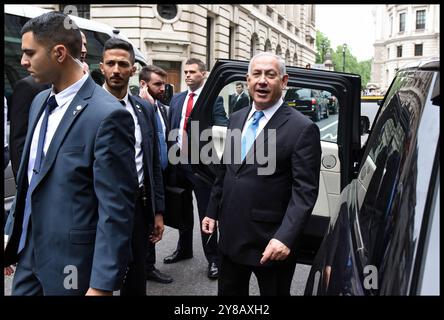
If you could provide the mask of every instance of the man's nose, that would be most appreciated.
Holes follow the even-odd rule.
[[[29,67],[29,61],[26,57],[25,59],[25,55],[23,54],[21,59],[21,63],[22,67],[26,67],[25,68]]]

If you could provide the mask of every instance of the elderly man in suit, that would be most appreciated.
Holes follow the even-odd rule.
[[[100,64],[101,70],[105,77],[103,88],[114,96],[133,117],[135,128],[135,145],[136,155],[134,159],[126,159],[135,163],[137,169],[139,190],[135,202],[135,209],[134,226],[132,240],[132,258],[127,275],[120,293],[122,295],[146,295],[146,284],[145,261],[148,239],[155,243],[161,239],[164,229],[163,221],[164,203],[164,193],[157,136],[157,129],[154,108],[138,96],[134,96],[129,93],[128,85],[130,77],[136,72],[134,49],[129,42],[116,38],[110,38],[105,42],[103,50],[103,60]]]
[[[261,295],[289,295],[292,278],[295,269],[298,238],[311,213],[317,198],[321,153],[319,128],[300,113],[283,103],[282,93],[288,82],[284,61],[280,57],[265,51],[253,57],[250,62],[247,77],[248,86],[253,103],[251,108],[244,108],[231,115],[229,129],[241,131],[242,135],[228,135],[227,139],[231,139],[224,151],[224,161],[213,187],[206,217],[202,220],[202,230],[207,233],[215,232],[215,221],[219,222],[221,260],[218,287],[218,295],[248,295],[250,277],[252,272],[256,275]],[[274,156],[276,167],[269,172],[261,172],[260,152],[268,150],[268,157]],[[240,156],[238,151],[235,146],[241,146]]]
[[[67,15],[59,12],[49,12],[28,21],[22,28],[22,64],[38,83],[50,83],[53,87],[38,94],[33,101],[30,110],[29,125],[17,178],[17,188],[12,223],[12,232],[5,249],[4,260],[5,267],[18,262],[12,286],[12,295],[110,295],[121,287],[130,258],[132,229],[134,213],[134,197],[137,191],[137,175],[134,160],[134,123],[130,113],[123,109],[119,102],[94,83],[88,74],[84,74],[79,60],[81,49],[81,36],[78,27]]]

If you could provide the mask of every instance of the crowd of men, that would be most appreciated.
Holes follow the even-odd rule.
[[[156,259],[155,244],[163,238],[168,184],[183,190],[184,203],[181,214],[187,222],[178,227],[179,237],[176,250],[162,260],[166,265],[193,257],[193,191],[196,196],[203,251],[208,262],[207,277],[218,280],[218,295],[247,295],[251,273],[256,275],[262,295],[288,295],[296,263],[294,247],[315,203],[318,191],[320,156],[319,128],[283,102],[282,93],[288,80],[283,59],[270,53],[261,53],[251,59],[247,76],[249,95],[241,82],[236,83],[236,94],[229,97],[229,121],[224,109],[222,97],[218,97],[213,107],[214,123],[241,130],[242,166],[236,165],[233,158],[221,165],[215,184],[211,186],[194,174],[191,165],[185,163],[171,164],[168,160],[168,151],[174,144],[181,153],[189,153],[186,134],[192,110],[197,100],[206,98],[201,95],[207,72],[205,64],[199,59],[189,58],[184,65],[184,74],[187,90],[174,95],[168,106],[161,103],[168,73],[154,65],[143,67],[139,74],[139,95],[130,94],[129,79],[136,73],[134,49],[129,42],[116,38],[105,41],[100,69],[104,82],[99,85],[88,69],[86,38],[78,28],[63,29],[66,14],[50,12],[28,21],[22,29],[22,65],[31,75],[16,83],[12,97],[9,102],[11,131],[8,151],[5,144],[5,154],[10,153],[17,191],[5,228],[8,239],[4,255],[4,275],[14,274],[12,295],[111,295],[118,289],[121,295],[146,295],[146,279],[170,284],[173,279],[155,267]],[[269,130],[276,130],[277,168],[269,177],[257,175],[258,162],[245,160],[255,157],[255,139]],[[168,141],[170,130],[179,130],[176,141]]]

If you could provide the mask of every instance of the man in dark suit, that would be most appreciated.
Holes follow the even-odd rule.
[[[17,177],[17,192],[12,219],[12,232],[5,249],[4,260],[5,267],[18,262],[12,288],[12,295],[110,295],[122,285],[130,256],[135,194],[137,190],[137,176],[135,164],[127,159],[134,159],[134,123],[130,115],[116,100],[94,83],[88,75],[84,74],[79,60],[81,48],[81,37],[79,29],[65,14],[53,11],[29,20],[22,29],[22,64],[38,83],[51,83],[52,88],[39,93],[32,102],[29,118],[29,128]],[[71,28],[64,27],[69,20]]]
[[[236,93],[231,95],[230,96],[230,107],[229,105],[230,110],[230,114],[250,105],[249,97],[248,96],[245,92],[244,90],[244,86],[242,82],[238,82],[234,85],[236,85]]]
[[[134,226],[132,240],[132,258],[127,275],[120,293],[122,295],[146,295],[146,284],[145,261],[148,239],[155,243],[161,239],[164,229],[163,221],[164,203],[164,193],[157,137],[157,129],[154,109],[138,96],[134,96],[129,93],[128,83],[130,78],[136,72],[134,50],[130,43],[117,38],[110,38],[105,42],[103,52],[103,60],[100,64],[100,68],[105,77],[104,89],[116,97],[132,116],[135,126],[135,142],[136,158],[125,160],[135,162],[137,170],[139,190],[135,204]]]
[[[166,71],[159,67],[152,65],[142,67],[139,75],[140,97],[150,103],[149,106],[153,108],[154,110],[157,123],[157,134],[162,173],[165,188],[166,185],[168,168],[167,141],[169,130],[169,121],[168,119],[169,107],[163,104],[158,100],[162,99],[165,89],[165,83],[167,75]],[[174,280],[170,276],[162,272],[155,267],[156,257],[155,243],[149,241],[145,262],[146,275],[147,279],[161,283],[170,283]]]
[[[219,246],[221,257],[218,291],[218,295],[248,295],[250,277],[252,272],[256,275],[261,295],[289,295],[291,283],[295,267],[295,255],[297,251],[298,238],[311,213],[318,195],[318,189],[321,151],[319,128],[300,113],[283,103],[282,92],[288,81],[284,62],[280,57],[265,51],[253,57],[250,62],[247,80],[253,103],[252,108],[245,108],[231,115],[229,129],[243,133],[229,135],[223,157],[224,161],[213,187],[206,217],[202,220],[202,228],[205,233],[215,232],[215,221],[218,220],[220,233]],[[268,170],[266,171],[261,157],[268,153]],[[274,160],[275,167],[270,166],[270,159]],[[234,146],[241,146],[240,151]]]
[[[187,198],[189,199],[187,208],[183,215],[187,217],[188,224],[179,229],[179,238],[176,250],[170,255],[164,258],[164,263],[174,263],[184,259],[188,259],[193,257],[193,214],[192,191],[194,190],[196,196],[200,221],[205,216],[210,194],[211,186],[193,174],[190,164],[180,163],[176,165],[177,173],[178,187],[185,188]],[[188,152],[186,145],[187,140],[184,136],[190,115],[196,101],[199,97],[203,87],[206,74],[206,66],[201,60],[192,58],[185,63],[184,71],[185,75],[185,80],[188,86],[188,90],[175,95],[172,99],[170,105],[170,130],[179,129],[177,143],[181,152]],[[217,234],[211,237],[201,231],[200,230],[202,242],[204,252],[208,262],[208,270],[207,274],[210,279],[216,279],[218,276],[218,267],[219,263],[217,245]],[[219,119],[218,122],[226,122]]]
[[[50,84],[37,83],[33,77],[31,75],[19,80],[15,83],[12,95],[8,104],[10,119],[10,139],[9,144],[12,170],[16,181],[17,181],[17,174],[28,127],[29,108],[35,96],[40,92],[50,87]]]

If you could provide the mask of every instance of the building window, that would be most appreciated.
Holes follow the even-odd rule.
[[[235,57],[235,53],[234,55],[235,49],[235,42],[234,38],[235,34],[235,28],[234,26],[230,26],[229,31],[229,59],[234,59]]]
[[[405,23],[406,15],[405,13],[401,13],[399,16],[399,32],[405,32]]]
[[[269,39],[267,39],[265,43],[264,50],[266,52],[271,52],[271,43]]]
[[[423,54],[423,44],[415,44],[414,51],[414,55],[417,56],[422,56]]]
[[[387,59],[390,59],[390,48],[387,48]]]
[[[400,57],[402,57],[402,46],[397,46],[397,55],[398,59]]]
[[[393,32],[393,16],[390,16],[390,36],[392,36]]]
[[[68,14],[76,15],[76,16],[87,19],[90,19],[90,5],[88,4],[80,4],[70,5],[60,4],[59,7],[61,12]],[[76,13],[73,9],[74,6],[77,12]]]
[[[425,18],[426,20],[425,14],[425,10],[418,10],[416,13],[416,30],[421,30],[425,29]]]
[[[273,9],[268,7],[267,8],[267,17],[268,15],[271,19],[273,14]]]
[[[160,17],[161,17],[166,20],[170,20],[174,19],[177,15],[178,11],[177,5],[172,5],[167,4],[163,5],[157,5],[157,11]]]
[[[207,17],[207,30],[206,57],[206,63],[208,70],[210,70],[212,66],[213,48],[213,21],[214,19],[210,17]]]

